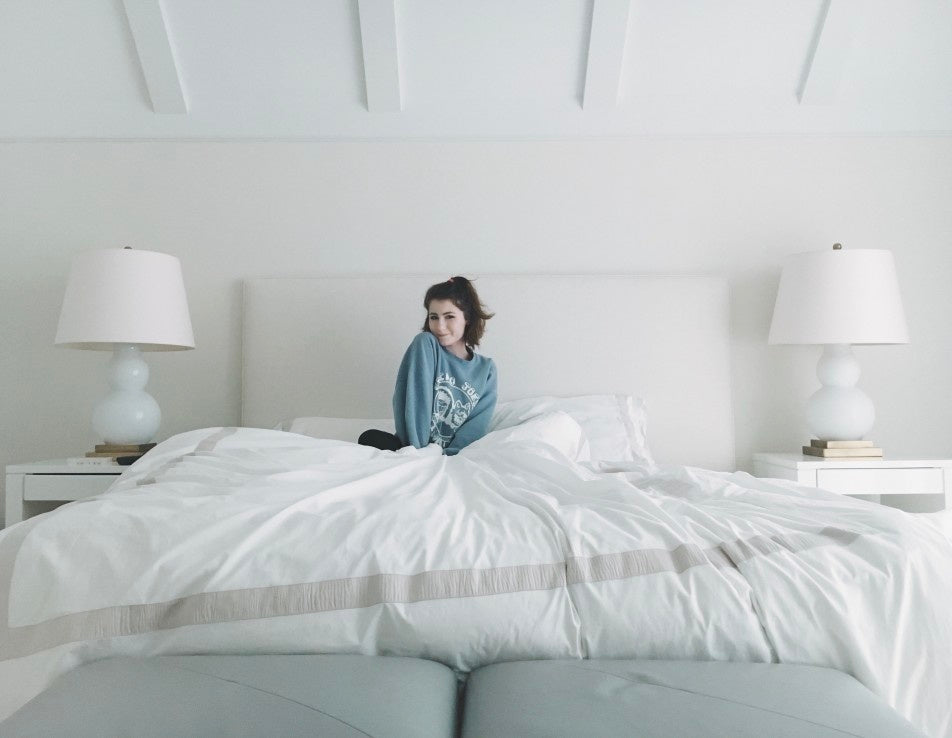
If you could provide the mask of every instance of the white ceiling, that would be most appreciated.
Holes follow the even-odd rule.
[[[952,3],[947,0],[0,0],[0,139],[217,139],[530,138],[665,135],[952,133]]]

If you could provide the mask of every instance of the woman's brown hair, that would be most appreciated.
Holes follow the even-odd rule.
[[[463,336],[464,343],[471,348],[477,347],[484,334],[486,321],[492,318],[495,314],[487,312],[478,295],[471,281],[461,276],[454,276],[446,281],[432,285],[427,291],[423,303],[425,308],[428,312],[430,303],[435,300],[449,300],[462,311],[466,324]],[[429,315],[427,315],[422,330],[429,333]]]

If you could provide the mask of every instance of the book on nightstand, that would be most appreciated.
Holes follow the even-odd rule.
[[[97,444],[94,449],[94,452],[101,453],[105,453],[118,455],[144,453],[157,445],[154,442],[153,443],[133,444]]]
[[[95,450],[86,453],[86,457],[91,458],[103,458],[140,457],[157,445],[154,443],[147,443],[145,444],[99,444],[95,446]]]
[[[867,440],[854,440],[844,441],[811,439],[810,446],[817,448],[827,448],[831,449],[838,448],[851,449],[866,448],[870,448],[874,446],[874,442]]]
[[[130,465],[147,453],[151,448],[155,447],[156,443],[147,443],[143,444],[97,444],[94,451],[86,452],[85,457],[88,462],[95,462],[99,461],[126,466]]]
[[[883,449],[870,446],[849,448],[824,448],[811,445],[802,447],[803,454],[813,456],[825,458],[849,459],[854,458],[881,458],[883,455]]]

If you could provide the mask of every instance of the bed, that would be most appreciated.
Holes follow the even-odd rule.
[[[381,735],[732,734],[951,736],[952,544],[930,516],[917,516],[825,492],[733,472],[727,288],[713,277],[486,276],[476,285],[495,313],[483,347],[500,368],[501,401],[490,434],[452,458],[433,447],[383,452],[350,443],[355,427],[386,422],[395,365],[422,316],[421,291],[440,276],[402,277],[250,280],[244,289],[242,428],[200,428],[168,439],[130,468],[109,491],[0,532],[0,713],[4,735],[77,733],[77,718],[94,733],[122,732],[135,720],[136,733]]]

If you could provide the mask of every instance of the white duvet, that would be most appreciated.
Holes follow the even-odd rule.
[[[157,446],[108,491],[0,532],[0,718],[18,708],[59,674],[79,664],[112,655],[212,653],[352,653],[413,655],[439,660],[461,671],[502,660],[552,658],[664,658],[804,663],[834,667],[853,675],[928,734],[952,738],[952,543],[930,519],[816,490],[752,477],[692,469],[580,463],[585,443],[577,423],[559,412],[488,436],[451,458],[434,446],[390,452],[276,431],[212,428],[181,434]]]

